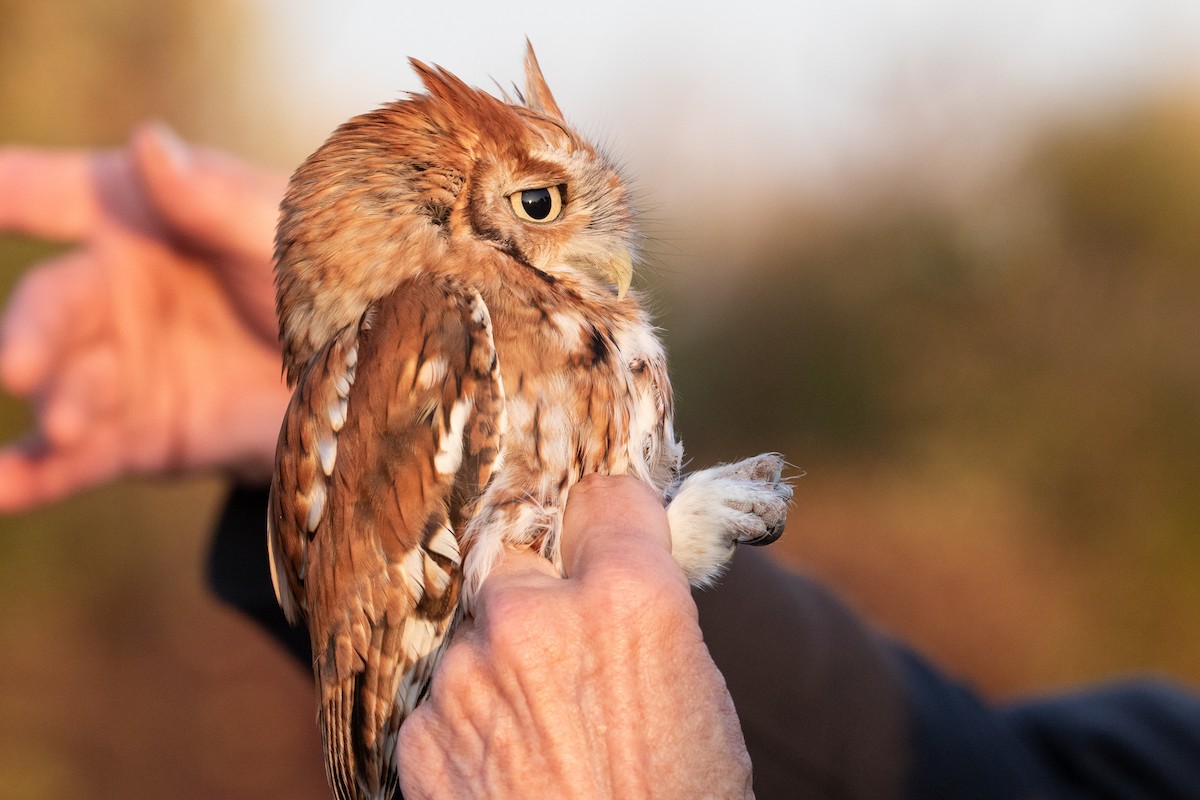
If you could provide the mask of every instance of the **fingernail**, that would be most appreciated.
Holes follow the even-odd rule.
[[[26,350],[6,342],[0,342],[0,386],[9,393],[18,396],[25,394],[30,390],[31,356]]]
[[[42,428],[44,437],[55,446],[64,449],[74,446],[82,439],[86,424],[83,409],[72,403],[61,402],[52,406],[44,418]]]
[[[191,152],[187,145],[174,131],[169,125],[161,121],[156,121],[149,124],[148,133],[171,168],[178,173],[186,172],[191,166]]]

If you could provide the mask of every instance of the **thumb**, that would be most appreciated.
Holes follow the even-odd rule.
[[[275,345],[277,333],[274,303],[275,294],[271,267],[275,222],[286,185],[285,176],[253,166],[220,151],[187,145],[163,123],[149,123],[134,130],[130,145],[134,164],[152,206],[168,235],[189,245],[195,252],[207,256],[206,265],[214,270],[251,329],[267,343]]]
[[[269,255],[278,208],[286,183],[282,176],[257,168],[217,151],[192,146],[185,142],[165,123],[156,122],[141,125],[132,134],[130,144],[135,166],[154,208],[169,232],[186,239],[205,252],[222,252],[239,256]]]
[[[564,513],[561,545],[565,573],[569,576],[583,578],[588,571],[633,561],[672,573],[681,572],[671,556],[671,537],[666,514],[660,497],[645,483],[633,477],[589,475],[571,488]]]

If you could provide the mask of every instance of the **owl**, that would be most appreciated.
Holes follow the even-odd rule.
[[[561,568],[559,537],[564,505],[573,484],[589,473],[633,475],[653,487],[667,505],[674,556],[696,586],[713,580],[738,544],[764,544],[780,535],[792,491],[781,477],[783,458],[773,453],[684,475],[664,350],[631,285],[640,243],[626,184],[611,162],[567,124],[528,48],[524,91],[498,97],[472,88],[442,69],[412,62],[426,90],[347,121],[295,171],[282,204],[275,251],[277,303],[286,375],[294,390],[280,433],[269,509],[268,538],[275,593],[289,620],[308,623],[327,773],[336,798],[398,797],[395,751],[397,729],[424,696],[454,620],[465,613],[506,546],[534,550]]]

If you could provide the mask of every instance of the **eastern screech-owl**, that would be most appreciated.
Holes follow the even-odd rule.
[[[780,535],[791,493],[774,453],[681,476],[682,446],[674,434],[672,396],[663,349],[630,284],[640,245],[626,186],[611,162],[567,125],[529,49],[524,94],[498,99],[435,67],[412,61],[427,91],[349,120],[297,169],[283,201],[276,242],[277,302],[286,373],[295,390],[280,433],[268,523],[272,570],[278,599],[290,620],[305,619],[310,631],[328,778],[338,798],[386,798],[398,795],[394,748],[399,726],[424,695],[455,615],[470,613],[473,597],[505,546],[534,549],[561,567],[558,541],[564,503],[572,485],[589,472],[635,475],[653,486],[668,505],[674,555],[694,584],[705,584],[721,570],[737,543],[764,544]]]

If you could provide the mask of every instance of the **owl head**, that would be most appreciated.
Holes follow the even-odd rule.
[[[446,70],[411,61],[426,90],[345,122],[294,174],[282,205],[276,240],[277,308],[288,376],[294,381],[305,362],[337,329],[356,321],[374,301],[389,294],[399,282],[423,273],[450,275],[477,288],[489,303],[501,303],[532,274],[548,285],[605,302],[623,302],[639,247],[626,187],[613,164],[567,124],[529,47],[525,58],[525,91],[499,97],[469,86]]]

